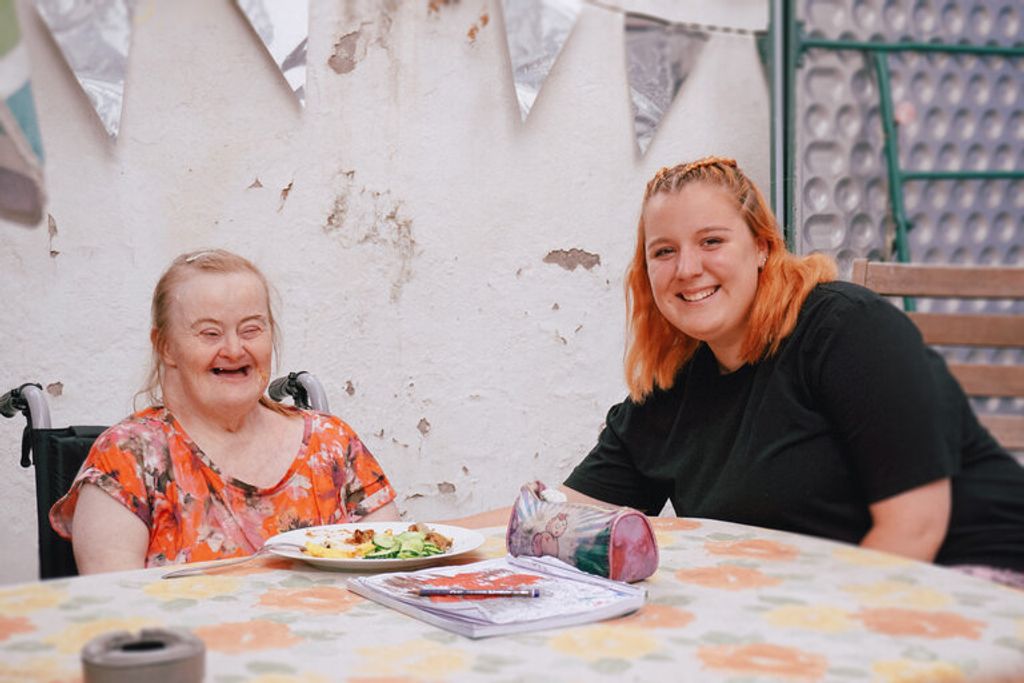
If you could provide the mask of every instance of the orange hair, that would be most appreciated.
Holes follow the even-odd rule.
[[[700,342],[678,330],[658,311],[652,292],[646,263],[644,211],[650,198],[658,193],[673,193],[694,182],[719,188],[732,198],[755,239],[767,246],[767,259],[760,272],[754,300],[749,313],[747,335],[741,348],[741,360],[745,363],[754,363],[775,353],[782,342],[794,329],[801,306],[809,293],[818,283],[835,279],[837,271],[834,260],[822,254],[797,256],[788,252],[774,216],[760,190],[738,167],[735,160],[719,157],[708,157],[693,162],[659,170],[647,184],[638,223],[636,247],[625,277],[627,332],[625,372],[631,398],[640,403],[656,388],[667,389],[672,386],[678,372],[692,356]]]
[[[151,308],[151,333],[152,353],[150,366],[144,387],[136,394],[136,398],[143,396],[153,405],[160,405],[164,401],[159,391],[163,374],[163,363],[160,353],[166,343],[170,314],[170,306],[174,289],[192,275],[203,272],[225,274],[229,273],[246,272],[253,274],[262,284],[267,300],[268,320],[271,330],[274,358],[279,357],[278,341],[280,336],[271,305],[270,286],[264,274],[250,261],[241,256],[222,249],[205,249],[183,254],[175,258],[159,279],[153,293]],[[294,410],[262,395],[259,402],[273,411],[286,415],[294,415]]]

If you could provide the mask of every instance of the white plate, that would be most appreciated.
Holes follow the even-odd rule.
[[[314,557],[292,548],[270,548],[271,552],[279,556],[303,561],[321,568],[339,570],[369,572],[410,569],[439,563],[474,550],[484,543],[484,537],[476,531],[460,527],[440,524],[426,524],[429,528],[451,539],[453,543],[451,549],[441,555],[403,559],[327,558]],[[408,530],[411,522],[363,522],[320,526],[293,530],[274,536],[266,541],[266,545],[284,542],[292,543],[302,546],[308,542],[320,543],[328,538],[339,539],[357,529],[372,529],[376,534],[389,530],[396,534]]]

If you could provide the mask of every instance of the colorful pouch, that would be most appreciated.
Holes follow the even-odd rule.
[[[633,582],[647,578],[656,571],[659,559],[653,528],[645,515],[631,508],[606,509],[596,506],[564,502],[564,496],[556,490],[548,489],[540,482],[532,482],[523,486],[512,510],[506,534],[506,542],[509,553],[514,556],[553,556],[584,571],[620,581]]]

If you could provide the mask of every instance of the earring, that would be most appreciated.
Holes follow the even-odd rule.
[[[767,259],[767,255],[765,255],[761,257],[758,269],[761,270],[765,267]]]

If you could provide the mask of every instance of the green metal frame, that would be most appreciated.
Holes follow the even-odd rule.
[[[785,216],[784,229],[787,244],[792,250],[795,246],[795,203],[794,199],[795,159],[792,149],[795,139],[795,109],[796,73],[805,51],[812,49],[847,50],[865,52],[874,64],[878,82],[881,118],[892,215],[896,230],[894,249],[897,261],[908,262],[910,258],[907,236],[913,225],[905,213],[903,203],[903,184],[907,181],[919,181],[1024,179],[1024,171],[905,171],[899,167],[898,131],[894,120],[887,55],[894,52],[964,54],[1018,58],[1024,57],[1024,46],[1006,47],[1002,46],[913,42],[892,43],[811,38],[805,36],[802,23],[797,21],[795,3],[791,0],[773,0],[772,11],[773,21],[784,21],[783,30],[773,27],[772,39],[784,41],[783,53],[786,61],[784,90],[785,110],[782,114],[785,124],[783,149],[777,149],[773,138],[773,169],[784,168],[784,207],[775,206],[777,213]],[[773,111],[773,129],[781,113]],[[909,308],[913,310],[913,301],[907,301]],[[777,162],[781,153],[782,163]]]

